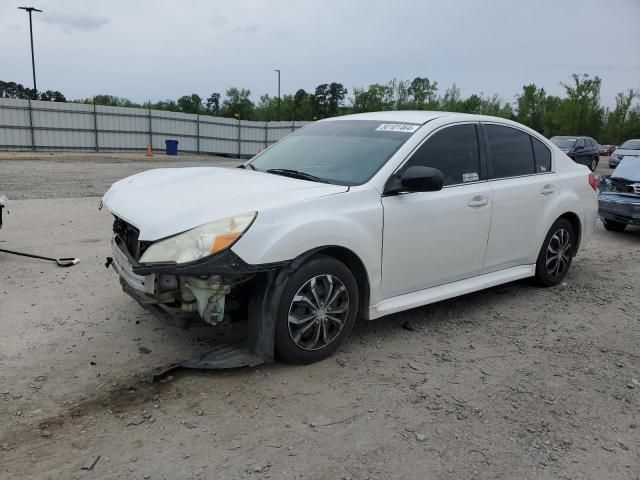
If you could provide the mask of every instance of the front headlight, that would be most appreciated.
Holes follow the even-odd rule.
[[[252,212],[212,222],[152,244],[145,252],[140,259],[141,263],[167,262],[184,263],[199,259],[212,255],[232,246],[249,227],[255,218],[258,212]]]

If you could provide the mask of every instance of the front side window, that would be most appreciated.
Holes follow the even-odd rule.
[[[530,137],[527,133],[507,126],[495,125],[487,124],[485,128],[487,134],[488,144],[492,168],[492,178],[505,178],[533,174],[535,171],[535,167],[532,147]]]
[[[580,147],[584,148],[585,146],[584,138],[583,140],[582,138],[578,140],[576,144],[576,148],[580,148]]]
[[[480,158],[476,131],[476,127],[472,124],[449,126],[433,134],[414,154],[405,165],[405,169],[411,166],[425,166],[438,169],[443,173],[444,185],[454,185],[481,180]]]
[[[359,185],[365,183],[377,172],[421,125],[398,122],[389,122],[365,120],[336,120],[315,123],[299,130],[272,146],[250,162],[250,168],[276,174],[286,174],[295,171],[315,178],[319,181],[345,185]]]

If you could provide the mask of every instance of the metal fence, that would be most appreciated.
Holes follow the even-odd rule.
[[[0,98],[0,150],[32,150],[36,151],[65,150],[110,151],[143,150],[150,143],[154,149],[165,149],[164,141],[170,139],[179,140],[179,150],[184,152],[222,154],[237,156],[251,156],[308,122],[258,122],[140,108],[116,107],[85,104],[38,101]]]

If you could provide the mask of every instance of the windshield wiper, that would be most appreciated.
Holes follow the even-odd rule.
[[[267,174],[268,173],[279,175],[306,180],[323,183],[329,183],[328,181],[319,177],[303,172],[291,169],[274,168],[266,170]]]

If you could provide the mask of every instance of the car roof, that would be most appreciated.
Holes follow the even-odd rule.
[[[385,111],[361,113],[328,118],[320,121],[360,120],[367,120],[423,124],[431,120],[438,118],[447,118],[456,121],[485,121],[489,122],[493,121],[507,124],[511,124],[521,126],[521,125],[507,119],[498,117],[452,112],[407,110],[403,111]]]

